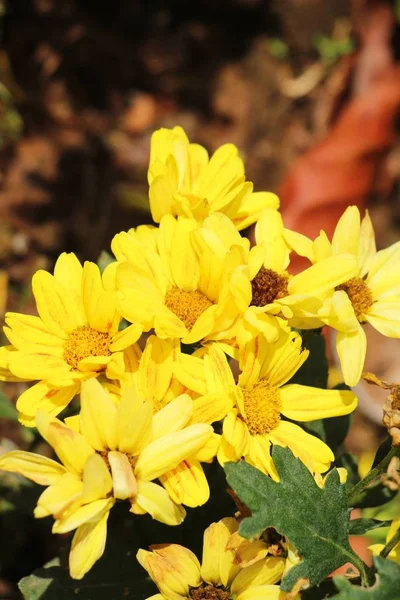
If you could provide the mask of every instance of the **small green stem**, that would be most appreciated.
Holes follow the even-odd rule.
[[[380,480],[382,473],[386,472],[389,464],[393,457],[400,456],[400,447],[393,447],[390,451],[375,468],[370,471],[362,480],[357,483],[349,493],[348,500],[350,506],[354,506],[354,504],[357,504],[356,500],[359,500],[359,497],[371,484]]]
[[[380,556],[384,557],[385,559],[400,541],[400,527],[395,534],[386,544],[380,553]]]
[[[356,555],[354,555],[351,560],[352,564],[358,569],[360,573],[362,586],[367,587],[371,584],[369,574],[369,569],[368,567],[361,558],[357,557],[357,559],[356,560]]]

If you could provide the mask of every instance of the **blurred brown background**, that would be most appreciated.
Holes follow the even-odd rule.
[[[380,248],[400,239],[400,205],[399,192],[400,152],[398,118],[400,107],[400,1],[336,0],[115,0],[105,3],[94,0],[0,0],[0,310],[33,311],[29,279],[38,268],[51,268],[59,251],[75,251],[81,259],[97,260],[116,232],[151,220],[148,208],[146,175],[150,137],[155,128],[183,125],[191,140],[203,144],[211,152],[226,141],[237,144],[246,162],[247,178],[255,182],[255,189],[276,191],[280,196],[286,225],[315,237],[321,228],[331,233],[340,214],[349,203],[370,209]],[[377,387],[358,389],[361,407],[348,440],[348,448],[359,453],[374,449],[382,437],[380,404],[385,395]],[[399,343],[371,333],[367,367],[389,381],[400,381]],[[0,432],[24,448],[28,445],[17,424],[0,416]],[[17,579],[45,559],[38,557],[7,574],[10,580]],[[0,581],[0,598],[10,597],[10,583]],[[17,397],[16,385],[5,387],[10,399]]]

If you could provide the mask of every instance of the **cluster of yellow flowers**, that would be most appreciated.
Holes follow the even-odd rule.
[[[366,338],[362,324],[368,322],[385,336],[400,337],[400,242],[377,253],[369,214],[361,220],[357,207],[349,207],[338,223],[331,243],[323,231],[314,241],[284,227],[275,194],[253,191],[253,184],[245,180],[243,164],[234,145],[226,144],[209,157],[204,147],[189,142],[182,128],[157,130],[152,137],[148,176],[151,213],[157,226],[141,226],[116,235],[111,244],[115,258],[102,273],[91,261],[82,266],[74,254],[63,253],[57,260],[53,275],[41,270],[34,275],[32,285],[39,316],[7,313],[4,331],[11,345],[0,348],[0,380],[36,382],[17,399],[20,422],[27,427],[36,426],[62,462],[16,449],[0,457],[0,468],[21,474],[46,487],[34,511],[37,518],[54,515],[54,533],[75,531],[70,556],[71,577],[81,579],[104,552],[109,511],[118,499],[128,501],[132,514],[148,514],[165,524],[179,525],[185,517],[184,505],[195,508],[209,499],[209,488],[201,462],[245,460],[273,478],[279,479],[271,455],[271,444],[289,447],[320,481],[335,457],[328,446],[295,423],[348,414],[357,406],[353,391],[325,390],[289,382],[309,356],[296,329],[314,329],[327,325],[337,330],[336,342],[345,383],[353,387],[361,377],[366,351]],[[190,551],[174,544],[137,555],[161,590],[153,599],[206,598],[229,599],[281,598],[277,583],[285,568],[285,561],[270,556],[238,566],[227,542],[238,527],[234,519],[226,519],[206,529],[202,567]],[[291,251],[309,258],[310,266],[294,277],[288,273]],[[60,420],[56,417],[80,393],[80,413]],[[238,232],[255,223],[255,246]],[[221,434],[215,433],[211,423],[222,422]],[[257,540],[247,554],[260,552]]]

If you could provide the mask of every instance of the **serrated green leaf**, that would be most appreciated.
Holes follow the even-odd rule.
[[[391,521],[384,521],[373,519],[360,518],[356,519],[350,521],[349,530],[349,535],[364,535],[368,531],[379,528],[384,527],[390,526]]]
[[[228,482],[239,497],[252,512],[252,516],[243,520],[239,532],[246,538],[258,537],[266,527],[273,527],[292,542],[302,558],[301,562],[290,570],[284,578],[281,587],[285,591],[291,590],[298,579],[305,578],[309,580],[311,586],[317,585],[333,571],[347,562],[351,563],[362,569],[363,564],[350,547],[348,539],[349,531],[349,516],[346,487],[340,483],[338,472],[334,469],[326,478],[324,488],[320,488],[307,468],[299,459],[295,458],[289,449],[275,446],[272,453],[273,459],[280,476],[280,483],[275,482],[260,471],[245,462],[227,463],[225,467]]]
[[[377,575],[375,584],[368,588],[353,585],[344,577],[334,577],[334,583],[341,592],[333,597],[335,600],[400,600],[400,566],[393,561],[377,556],[373,559],[377,571]]]

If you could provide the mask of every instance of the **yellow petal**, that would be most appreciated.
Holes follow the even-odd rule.
[[[48,330],[43,322],[39,317],[10,312],[7,312],[5,316],[6,323],[11,329],[17,333],[20,338],[24,340],[25,344],[35,344],[46,345],[57,348],[62,348],[64,345],[64,339],[48,331]]]
[[[35,517],[39,512],[41,516],[53,515],[58,519],[63,512],[80,499],[82,495],[83,485],[82,480],[77,476],[71,473],[66,473],[42,493],[38,500],[38,505],[39,511],[35,511]]]
[[[164,397],[170,385],[172,376],[174,342],[170,339],[163,340],[159,339],[155,336],[150,336],[148,339],[140,361],[139,369],[137,374],[139,390],[143,398],[159,401]]]
[[[107,449],[116,450],[117,438],[116,428],[117,416],[117,410],[113,401],[108,393],[101,385],[97,379],[91,379],[82,383],[81,400],[80,428],[83,435],[94,449],[100,451]]]
[[[183,507],[174,503],[169,496],[166,490],[161,486],[151,482],[138,481],[138,493],[132,504],[132,512],[135,512],[135,503],[141,508],[150,514],[156,520],[169,525],[178,525],[182,523],[186,515],[186,512]]]
[[[330,448],[323,442],[314,436],[309,434],[303,430],[296,424],[284,421],[281,421],[278,425],[269,435],[272,443],[288,447],[292,450],[293,454],[299,458],[307,465],[311,463],[311,466],[315,472],[324,472],[329,469],[330,464],[334,459],[334,455]]]
[[[118,449],[123,452],[137,456],[141,451],[151,440],[151,429],[153,413],[153,404],[151,401],[143,402],[132,388],[125,388],[118,408],[117,425],[117,429]]]
[[[398,286],[398,268],[400,252],[400,241],[378,252],[377,252],[370,262],[370,267],[367,279],[367,283],[376,298],[380,296],[380,294],[387,290],[388,280],[388,273],[392,274],[391,280],[392,285],[395,281]]]
[[[40,485],[48,486],[57,482],[66,472],[65,467],[59,463],[49,458],[33,453],[16,450],[3,454],[0,458],[0,470],[16,473],[18,473]]]
[[[95,453],[89,457],[85,465],[83,473],[83,489],[82,502],[86,504],[102,498],[106,498],[113,488],[113,481],[106,465],[105,461],[99,454]]]
[[[53,533],[66,533],[75,529],[85,523],[92,521],[96,521],[109,512],[116,501],[112,498],[107,499],[100,499],[80,507],[75,511],[62,520],[55,521],[52,530]]]
[[[212,523],[204,532],[203,545],[203,554],[201,570],[201,574],[204,581],[217,586],[223,585],[224,587],[228,586],[240,569],[238,565],[233,565],[235,556],[233,552],[226,549],[227,544],[230,537],[238,528],[238,524],[236,520],[232,518],[225,518],[216,523]]]
[[[80,326],[79,314],[76,310],[73,296],[66,287],[62,285],[49,273],[39,269],[34,275],[32,281],[32,287],[39,315],[45,325],[50,332],[64,339],[66,339],[72,331]]]
[[[230,445],[234,447],[238,457],[246,455],[248,451],[249,440],[250,436],[247,426],[241,418],[238,418],[236,410],[232,410],[223,421],[223,435]]]
[[[78,370],[85,372],[96,372],[104,369],[104,366],[108,365],[113,358],[110,356],[89,356],[79,361],[78,366]]]
[[[204,360],[192,355],[180,354],[177,361],[173,365],[174,374],[179,381],[189,389],[201,395],[207,394],[207,389],[204,372]]]
[[[376,252],[375,236],[373,226],[367,209],[365,215],[361,223],[360,242],[358,252],[358,261],[361,277],[364,277],[369,271]]]
[[[200,564],[195,554],[185,547],[175,544],[162,544],[160,545],[153,545],[152,548],[153,553],[165,559],[171,566],[175,570],[180,573],[191,587],[198,587],[201,583]]]
[[[24,379],[31,379],[44,380],[68,374],[71,369],[64,359],[57,357],[50,353],[35,353],[20,351],[10,354],[9,368],[17,376]]]
[[[235,578],[231,586],[231,593],[235,595],[241,593],[254,586],[267,585],[275,584],[281,579],[285,565],[285,559],[273,556],[257,562],[241,570]]]
[[[197,460],[201,462],[212,462],[213,459],[217,454],[221,441],[221,435],[213,433],[212,435],[205,444],[205,445],[192,455],[192,460]]]
[[[357,260],[354,256],[347,254],[342,255],[332,256],[315,264],[293,277],[288,284],[288,292],[292,295],[297,294],[320,295],[332,290],[339,285],[347,281],[358,274]]]
[[[228,393],[216,393],[212,394],[208,394],[200,397],[193,400],[193,411],[191,419],[191,423],[212,423],[223,419],[233,407],[232,396]]]
[[[74,302],[74,306],[80,326],[83,326],[87,324],[86,316],[84,311],[82,293],[82,276],[83,270],[81,264],[75,254],[63,252],[57,260],[54,269],[54,278],[73,295]]]
[[[287,417],[292,420],[304,422],[349,414],[357,407],[357,398],[353,392],[344,390],[327,390],[294,384],[290,384],[285,386],[280,390],[282,406],[281,412]]]
[[[78,392],[81,385],[77,384],[59,389],[51,387],[43,382],[39,382],[21,394],[17,402],[16,406],[19,412],[19,421],[24,425],[28,427],[35,427],[35,417],[39,408],[53,416],[57,415],[65,408]]]
[[[258,435],[254,436],[251,436],[249,443],[248,455],[244,458],[248,462],[269,476],[275,481],[279,481],[279,477],[271,456],[271,445],[269,439],[266,436]]]
[[[339,220],[336,227],[332,240],[332,250],[335,255],[347,253],[356,256],[358,255],[360,239],[360,213],[358,207],[354,206],[349,206]]]
[[[194,220],[179,218],[177,224],[172,241],[171,248],[170,260],[172,275],[175,286],[185,291],[192,291],[196,289],[199,278],[199,266],[193,246],[191,243],[191,232],[197,228],[197,224]]]
[[[342,289],[334,293],[331,299],[325,302],[318,315],[324,322],[339,331],[346,332],[357,332],[360,326],[355,314],[354,309],[348,296]]]
[[[236,600],[286,600],[288,595],[284,592],[281,592],[279,585],[261,585],[259,586],[251,586],[249,589],[245,590],[237,596]],[[300,600],[300,597],[297,593],[296,596],[292,596],[291,600]]]
[[[376,302],[367,315],[365,315],[366,320],[376,329],[385,336],[395,338],[400,338],[400,322],[399,318],[400,306],[400,302]]]
[[[354,386],[359,382],[364,367],[367,342],[365,333],[360,324],[358,328],[354,333],[349,331],[349,333],[338,331],[336,339],[336,348],[339,356],[344,382],[350,386]]]
[[[113,494],[116,499],[124,500],[135,496],[137,492],[137,482],[127,455],[116,451],[112,451],[107,454],[111,470],[113,485]]]
[[[189,458],[199,450],[207,441],[211,436],[213,431],[211,426],[204,424],[195,424],[187,427],[183,430],[171,433],[152,442],[143,449],[136,464],[135,474],[139,480],[150,481],[156,478],[177,466],[184,459]]]
[[[92,522],[85,523],[79,526],[73,538],[70,552],[69,563],[70,574],[73,579],[82,579],[86,573],[90,570],[96,561],[103,555],[105,547],[107,534],[107,522],[110,511],[106,511],[99,519]]]
[[[299,255],[308,258],[311,262],[315,262],[314,258],[313,243],[309,238],[302,234],[288,229],[284,228],[283,235],[286,242],[288,246],[292,249]]]
[[[99,298],[103,292],[103,288],[100,271],[97,265],[91,262],[85,261],[83,269],[82,284],[82,288],[84,307],[88,322],[92,328],[96,329],[96,317],[97,319],[96,311]]]
[[[116,352],[124,349],[128,347],[137,342],[141,335],[144,328],[138,323],[129,326],[122,330],[117,332],[112,338],[112,342],[110,346],[111,352]]]
[[[181,570],[177,564],[173,563],[171,564],[168,558],[154,552],[150,552],[140,549],[136,556],[139,563],[147,572],[162,593],[160,598],[170,600],[183,600],[189,597],[189,582],[185,576],[185,570]]]
[[[82,474],[85,465],[88,458],[94,453],[93,449],[82,435],[70,429],[57,419],[52,417],[42,410],[39,410],[36,417],[36,425],[41,435],[53,448],[59,458],[69,471],[78,475]]]
[[[279,212],[273,209],[265,209],[260,215],[255,228],[256,244],[264,244],[265,250],[265,257],[264,266],[277,272],[280,273],[286,269],[289,263],[289,250],[285,242],[283,235],[284,230],[282,218]]]
[[[210,496],[210,492],[207,480],[201,465],[197,460],[188,459],[178,464],[175,468],[160,476],[160,481],[167,491],[172,500],[178,504],[185,504],[186,506],[193,507],[201,506],[207,502]]]
[[[193,402],[188,394],[183,394],[170,402],[156,413],[153,418],[152,423],[153,432],[152,435],[153,439],[156,439],[173,432],[178,431],[187,425],[192,415],[193,406]]]
[[[204,358],[204,370],[207,388],[208,393],[225,393],[230,388],[235,387],[235,383],[231,369],[229,365],[225,354],[217,345],[213,344],[209,349]]]

